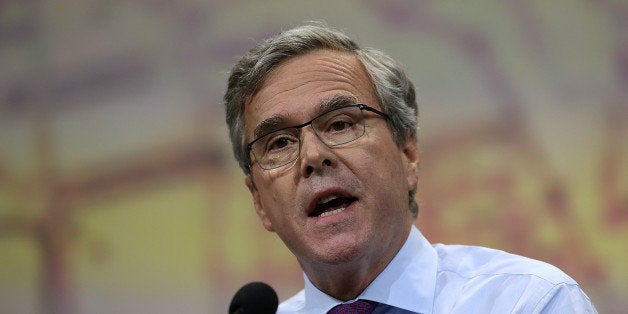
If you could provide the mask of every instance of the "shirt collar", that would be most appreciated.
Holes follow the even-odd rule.
[[[413,224],[408,238],[400,250],[390,263],[362,293],[357,299],[363,299],[370,300],[418,313],[427,313],[431,312],[433,304],[437,267],[437,255],[434,249],[417,228]],[[304,273],[305,289],[305,313],[324,313],[342,302],[318,290]]]

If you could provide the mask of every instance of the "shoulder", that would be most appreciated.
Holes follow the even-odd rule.
[[[288,299],[284,301],[280,304],[276,314],[291,313],[301,313],[305,306],[305,294],[304,290],[302,290],[296,294]]]
[[[574,280],[558,268],[547,263],[498,250],[476,246],[446,245],[438,244],[433,246],[438,256],[438,264],[435,303],[435,308],[449,312],[462,312],[473,309],[482,309],[488,312],[529,312],[534,313],[545,312],[551,309],[561,312],[586,313],[596,311],[589,299]]]
[[[535,277],[552,285],[561,283],[570,284],[577,284],[574,280],[556,267],[550,264],[537,260],[499,250],[484,247],[459,245],[448,245],[436,244],[434,247],[438,256],[438,273],[445,272],[454,274],[466,278],[472,278],[482,276],[512,276]]]

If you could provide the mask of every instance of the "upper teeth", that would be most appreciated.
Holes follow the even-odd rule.
[[[323,198],[318,201],[318,204],[323,204],[335,199],[339,197],[335,195],[330,195],[328,196],[327,196]]]

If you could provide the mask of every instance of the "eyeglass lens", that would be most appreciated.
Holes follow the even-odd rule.
[[[299,127],[286,128],[272,132],[256,140],[251,146],[251,150],[258,164],[264,169],[273,169],[287,164],[295,160],[298,156],[300,152],[300,128],[311,124],[314,132],[321,141],[329,146],[335,146],[344,144],[355,140],[363,135],[365,131],[364,120],[361,108],[357,105],[352,105],[333,110],[326,113]]]

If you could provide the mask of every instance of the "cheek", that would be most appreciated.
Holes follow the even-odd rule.
[[[261,199],[262,204],[266,210],[269,217],[274,224],[277,224],[284,219],[289,218],[292,214],[291,208],[294,208],[294,197],[295,193],[294,188],[294,184],[289,184],[275,180],[274,182],[264,184],[267,188],[260,191]]]
[[[359,164],[363,171],[364,171],[374,178],[390,180],[403,175],[403,172],[401,154],[396,146],[384,145],[379,145],[375,144],[370,149],[362,151],[358,157]]]
[[[380,198],[385,199],[389,202],[393,202],[397,200],[406,198],[408,186],[406,172],[401,154],[396,146],[392,147],[387,147],[381,144],[377,149],[361,154],[360,159],[360,169],[355,173],[360,173],[361,179],[365,184],[363,185],[370,190],[371,195],[376,195]],[[405,204],[397,204],[402,207]]]

